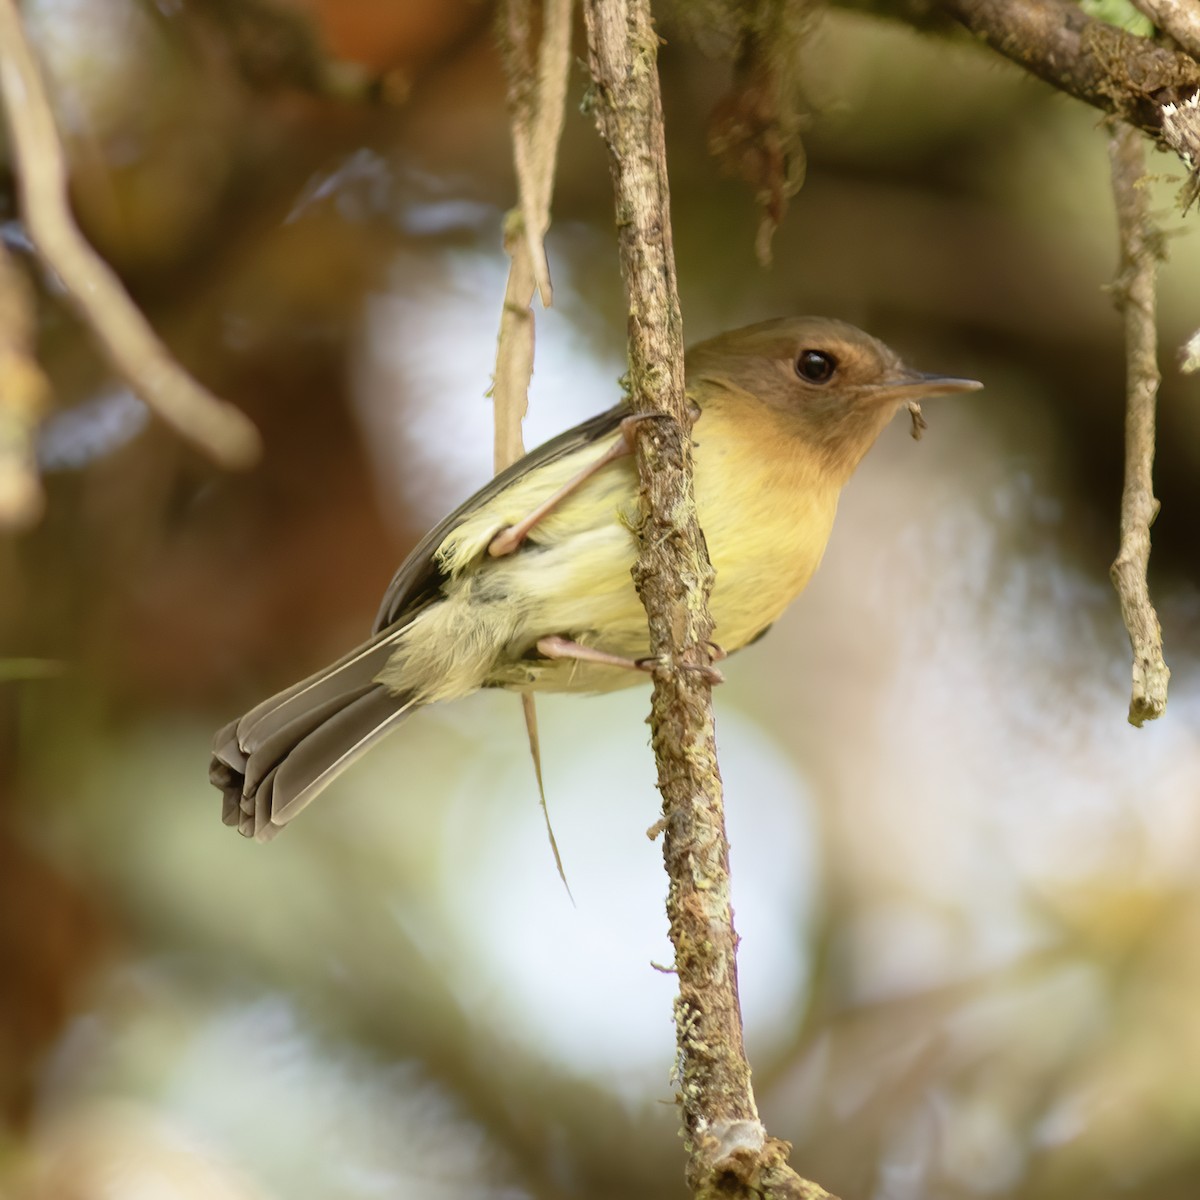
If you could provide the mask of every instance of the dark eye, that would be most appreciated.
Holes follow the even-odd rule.
[[[811,383],[824,383],[829,381],[835,373],[838,363],[834,356],[826,352],[815,350],[805,350],[797,358],[795,368],[799,377]]]

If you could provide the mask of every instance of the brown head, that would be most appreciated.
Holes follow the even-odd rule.
[[[838,476],[847,479],[886,424],[903,404],[920,398],[977,390],[983,385],[973,380],[918,372],[906,366],[888,346],[850,324],[828,318],[802,317],[773,320],[726,333],[692,347],[687,360],[688,388],[702,408],[707,404],[733,401],[760,404],[782,415]]]

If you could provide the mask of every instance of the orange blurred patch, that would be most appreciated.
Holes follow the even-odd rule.
[[[489,15],[491,9],[475,0],[445,0],[435,5],[422,0],[295,0],[296,5],[312,11],[328,50],[337,59],[360,64],[380,74],[421,65],[449,49],[466,33]]]

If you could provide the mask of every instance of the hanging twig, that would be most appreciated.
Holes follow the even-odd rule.
[[[534,358],[534,324],[531,306],[536,285],[545,308],[553,302],[543,240],[550,224],[550,207],[570,66],[571,0],[545,0],[536,60],[532,48],[532,0],[506,0],[501,11],[500,33],[506,68],[519,203],[505,221],[505,247],[511,261],[501,320],[493,387],[495,411],[495,469],[499,471],[524,454],[521,432]]]
[[[1108,146],[1120,240],[1120,269],[1113,291],[1124,318],[1127,365],[1127,394],[1125,475],[1120,524],[1120,550],[1110,570],[1133,651],[1132,691],[1128,720],[1136,726],[1163,715],[1170,673],[1163,659],[1161,627],[1150,597],[1147,576],[1151,545],[1150,529],[1160,506],[1153,493],[1152,469],[1155,450],[1155,414],[1158,384],[1155,274],[1162,238],[1150,219],[1146,191],[1138,185],[1146,173],[1142,135],[1122,122],[1112,132]]]
[[[555,165],[565,113],[565,102],[570,63],[571,13],[574,0],[544,0],[541,32],[535,69],[530,47],[532,35],[532,0],[506,0],[503,13],[509,104],[513,119],[514,156],[523,229],[536,284],[544,306],[552,304],[552,292],[543,240],[549,224]]]
[[[536,64],[532,50],[532,0],[505,0],[500,15],[520,205],[507,215],[503,242],[511,260],[501,318],[492,391],[494,406],[494,470],[501,471],[524,454],[522,423],[528,407],[528,389],[534,365],[534,317],[531,303],[536,285],[545,308],[553,302],[544,243],[550,220],[550,206],[569,78],[572,0],[545,0]],[[570,892],[546,805],[534,696],[522,695],[522,709],[548,836],[559,875]]]
[[[66,164],[46,92],[14,0],[0,0],[0,84],[25,225],[40,257],[63,284],[70,299],[117,370],[144,402],[166,422],[225,467],[245,467],[258,458],[261,440],[255,427],[241,411],[204,389],[177,364],[126,293],[114,272],[87,243],[75,224],[68,201]]]
[[[713,573],[697,521],[691,470],[690,416],[684,390],[682,325],[676,285],[655,32],[646,0],[584,0],[595,115],[610,153],[622,270],[628,290],[630,375],[634,409],[669,418],[638,423],[638,464],[642,482],[640,552],[634,578],[647,611],[652,655],[658,660],[650,721],[663,803],[664,857],[670,881],[667,909],[680,989],[675,1008],[680,1098],[689,1155],[688,1176],[694,1195],[709,1197],[825,1197],[824,1190],[799,1178],[786,1164],[787,1144],[769,1137],[758,1117],[743,1045],[721,780],[717,763],[708,664],[712,624],[707,605]]]
[[[761,213],[755,244],[757,257],[762,267],[771,264],[773,236],[785,216],[789,201],[802,187],[806,170],[806,154],[801,134],[808,118],[800,78],[799,51],[814,22],[819,8],[808,0],[752,0],[730,7],[730,15],[738,24],[731,90],[715,106],[708,122],[708,149],[727,174],[743,179],[754,188]],[[689,18],[698,33],[711,23],[713,15],[700,5],[690,10],[684,5],[680,14]]]

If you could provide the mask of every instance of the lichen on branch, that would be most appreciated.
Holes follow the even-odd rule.
[[[722,788],[717,758],[708,668],[712,622],[707,606],[713,575],[697,519],[693,492],[689,410],[684,383],[682,322],[676,284],[662,111],[656,62],[658,42],[646,0],[584,0],[593,90],[591,104],[610,156],[621,264],[628,294],[630,381],[634,409],[664,418],[638,422],[637,447],[641,485],[640,553],[634,577],[647,612],[652,654],[657,661],[650,723],[663,803],[664,858],[669,877],[667,908],[679,987],[675,1008],[680,1101],[689,1157],[687,1176],[694,1196],[748,1200],[752,1197],[827,1197],[826,1191],[796,1175],[786,1163],[788,1145],[768,1136],[758,1116],[743,1045]]]

